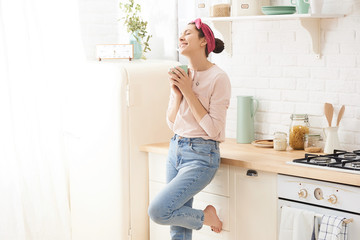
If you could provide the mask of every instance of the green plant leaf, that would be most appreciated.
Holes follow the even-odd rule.
[[[143,45],[143,52],[151,51],[150,47],[149,46],[149,41],[152,36],[147,33],[147,26],[148,22],[147,21],[143,21],[140,15],[141,11],[141,7],[139,4],[135,4],[134,0],[128,0],[128,2],[126,3],[119,3],[119,8],[123,11],[125,16],[122,17],[118,20],[124,21],[124,25],[126,26],[127,32],[133,34],[137,42]]]

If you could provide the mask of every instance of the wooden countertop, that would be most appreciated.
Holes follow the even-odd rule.
[[[226,141],[220,144],[221,162],[222,164],[226,164],[257,170],[303,177],[334,182],[353,185],[360,186],[360,175],[323,169],[319,169],[288,164],[286,163],[298,158],[303,158],[305,153],[304,151],[296,151],[292,150],[284,151],[276,151],[271,148],[262,148],[256,147],[250,144],[237,144],[235,139],[226,139]],[[168,154],[169,142],[163,143],[150,144],[139,147],[141,151],[162,154]]]

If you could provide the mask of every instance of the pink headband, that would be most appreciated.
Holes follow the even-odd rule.
[[[200,18],[196,18],[192,23],[195,23],[195,25],[197,29],[201,29],[205,36],[205,38],[207,42],[207,47],[208,53],[212,52],[215,48],[215,39],[212,31],[208,25],[202,22]]]

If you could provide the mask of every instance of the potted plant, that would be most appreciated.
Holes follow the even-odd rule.
[[[149,41],[152,36],[147,33],[147,27],[148,21],[143,21],[140,15],[141,11],[141,7],[139,4],[135,4],[133,0],[128,0],[128,2],[119,4],[120,9],[124,12],[125,16],[119,20],[124,20],[124,24],[127,28],[127,32],[131,34],[130,37],[130,43],[134,45],[134,58],[138,59],[141,58],[145,59],[144,53],[151,51],[149,45]]]

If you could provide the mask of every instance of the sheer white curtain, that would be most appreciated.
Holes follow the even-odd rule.
[[[68,173],[68,167],[64,150],[61,107],[65,90],[72,78],[78,77],[79,72],[76,68],[82,55],[81,42],[77,16],[78,12],[77,1],[71,0],[56,1],[52,0],[0,0],[0,239],[13,240],[33,239],[38,240],[64,240],[71,239],[71,232]]]

